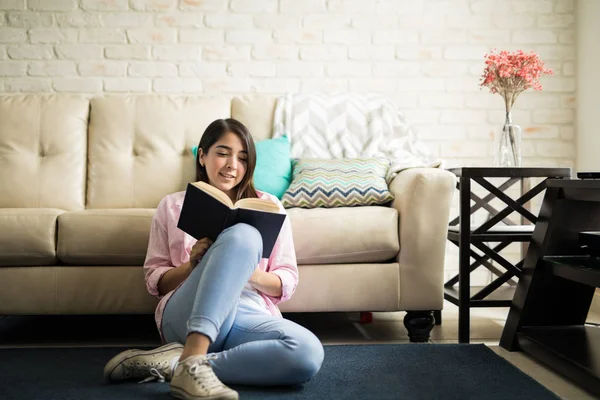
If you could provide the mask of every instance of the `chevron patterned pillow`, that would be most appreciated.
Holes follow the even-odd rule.
[[[394,197],[388,188],[385,177],[390,164],[389,160],[384,158],[354,158],[350,159],[293,159],[293,167],[292,182],[282,199],[283,206],[287,208],[296,207],[309,208],[324,207],[328,208],[335,207],[379,205],[392,201]]]

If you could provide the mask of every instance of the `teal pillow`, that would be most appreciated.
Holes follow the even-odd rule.
[[[292,166],[290,152],[289,138],[285,135],[279,138],[263,140],[255,143],[257,158],[254,174],[254,185],[256,189],[276,196],[280,200],[290,185],[292,177]],[[197,146],[193,146],[192,151],[195,158],[197,151]]]
[[[254,173],[254,184],[256,189],[272,194],[281,200],[284,194],[290,185],[292,178],[292,165],[290,153],[290,146],[288,137],[285,135],[279,138],[263,140],[255,143],[257,158],[256,167]]]

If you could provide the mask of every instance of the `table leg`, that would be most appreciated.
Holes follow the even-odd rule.
[[[531,178],[521,178],[521,197],[531,189]],[[529,246],[529,242],[522,242],[521,247],[521,260],[524,259],[527,252]],[[521,215],[520,220],[522,225],[527,224],[527,225],[532,224],[528,220]],[[531,201],[524,204],[523,207],[529,211],[531,211]]]
[[[461,178],[460,191],[460,228],[459,241],[459,330],[458,334],[459,338],[459,343],[469,343],[470,339],[470,242],[470,236],[471,230],[470,217],[470,202],[471,182],[470,178]]]

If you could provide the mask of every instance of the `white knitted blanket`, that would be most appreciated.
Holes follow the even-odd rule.
[[[403,115],[392,102],[379,95],[362,95],[349,93],[339,94],[309,94],[289,93],[277,99],[274,120],[273,138],[280,137],[287,133],[291,146],[291,155],[295,158],[324,158],[328,159],[345,158],[387,157],[392,162],[386,178],[388,184],[397,173],[406,168],[423,167],[443,168],[443,161],[432,157],[426,147],[417,140],[416,136]]]

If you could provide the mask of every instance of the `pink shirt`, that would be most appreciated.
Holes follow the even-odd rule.
[[[161,298],[158,291],[158,283],[163,274],[171,269],[189,261],[191,249],[197,241],[177,227],[185,192],[183,191],[164,196],[158,206],[152,222],[147,253],[143,268],[148,292],[160,300],[155,312],[155,318],[157,326],[162,337],[161,323],[164,309],[168,300],[176,289],[168,293]],[[295,291],[298,281],[298,271],[291,226],[288,216],[284,223],[269,259],[262,258],[257,267],[263,271],[274,273],[280,277],[282,284],[282,297],[273,297],[260,292],[267,305],[268,310],[272,315],[281,317],[281,313],[276,304],[288,300]],[[276,197],[267,193],[257,191],[259,198],[268,199],[279,205],[281,211],[285,214],[285,209]]]

